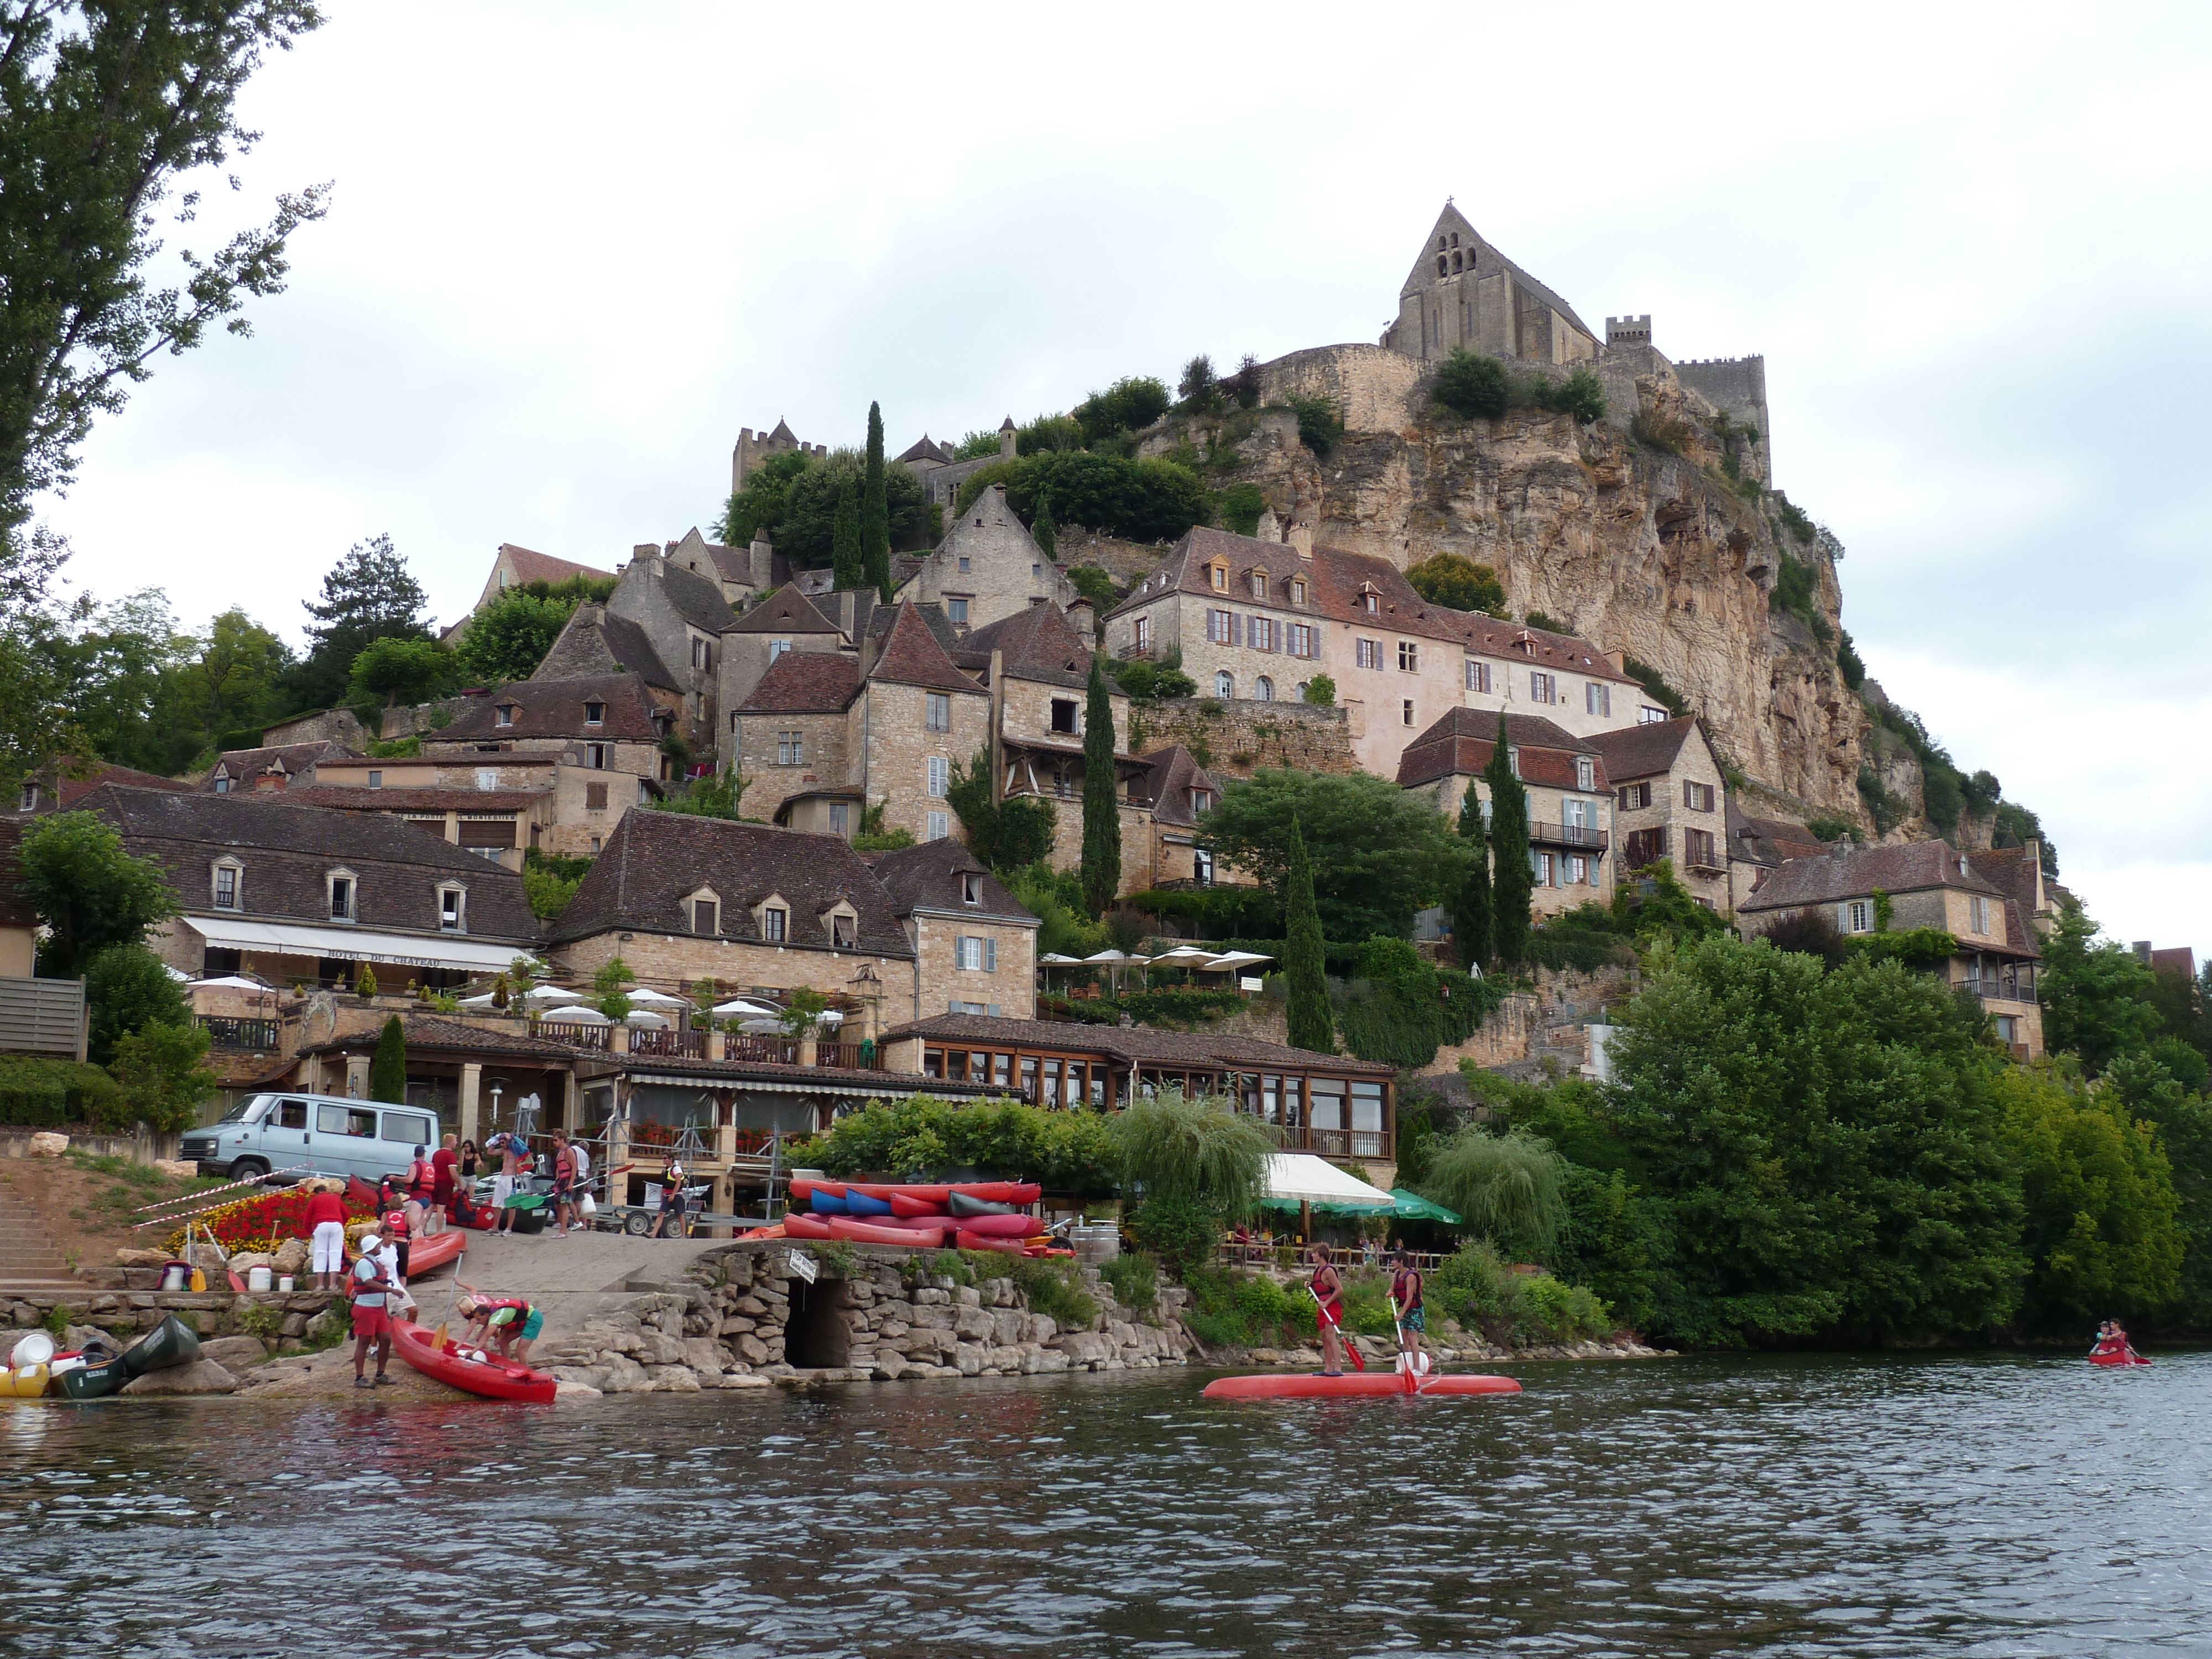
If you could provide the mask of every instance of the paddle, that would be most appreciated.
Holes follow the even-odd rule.
[[[1366,1368],[1364,1359],[1340,1322],[1335,1326],[1340,1347],[1350,1358],[1356,1371],[1364,1373]],[[1316,1302],[1317,1309],[1325,1307],[1317,1290],[1310,1282],[1307,1288]],[[1321,1322],[1317,1313],[1317,1324]]]

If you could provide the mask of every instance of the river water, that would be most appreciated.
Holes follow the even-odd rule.
[[[0,1410],[0,1652],[33,1655],[939,1656],[1510,1654],[2089,1655],[2212,1652],[2212,1355],[2170,1355],[2135,1373],[2100,1372],[2074,1358],[1775,1357],[1516,1366],[1524,1395],[1483,1399],[1212,1404],[1190,1371],[611,1399],[569,1407],[232,1401],[15,1403]]]

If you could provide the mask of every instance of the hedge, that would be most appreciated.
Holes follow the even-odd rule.
[[[0,1057],[0,1125],[40,1128],[88,1123],[105,1130],[127,1130],[131,1114],[119,1086],[102,1068],[78,1062],[27,1056]]]

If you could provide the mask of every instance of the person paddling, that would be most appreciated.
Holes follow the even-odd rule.
[[[1401,1247],[1396,1251],[1390,1296],[1398,1328],[1403,1366],[1409,1376],[1426,1372],[1431,1361],[1426,1340],[1424,1301],[1425,1275],[1414,1266],[1411,1253]]]
[[[1340,1277],[1328,1258],[1327,1247],[1316,1243],[1310,1252],[1316,1267],[1309,1286],[1318,1304],[1317,1323],[1323,1358],[1322,1376],[1343,1376],[1344,1355],[1340,1329],[1343,1316],[1343,1294]]]

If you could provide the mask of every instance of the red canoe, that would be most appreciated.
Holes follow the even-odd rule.
[[[988,1237],[973,1232],[963,1226],[957,1231],[956,1237],[958,1248],[963,1250],[995,1252],[1018,1255],[1025,1253],[1023,1243],[1012,1238]]]
[[[945,1218],[947,1214],[944,1198],[933,1199],[901,1189],[892,1189],[886,1195],[893,1217],[907,1218]]]
[[[791,1238],[829,1239],[833,1237],[828,1218],[797,1212],[787,1212],[782,1223],[783,1236]]]
[[[2151,1363],[2125,1344],[2108,1348],[2100,1345],[2087,1356],[2090,1364],[2105,1367],[2148,1366]]]
[[[1279,1373],[1221,1377],[1206,1385],[1202,1396],[1213,1399],[1284,1399],[1400,1396],[1408,1394],[1406,1377],[1395,1372],[1370,1372],[1326,1377],[1316,1373]],[[1479,1374],[1449,1374],[1433,1376],[1412,1391],[1420,1395],[1468,1395],[1519,1393],[1520,1382],[1506,1376]]]
[[[894,1228],[836,1216],[829,1221],[830,1237],[855,1242],[908,1249],[942,1249],[945,1235],[942,1229]]]
[[[958,1229],[980,1236],[998,1238],[1026,1239],[1044,1235],[1047,1231],[1042,1223],[1034,1217],[1024,1214],[974,1216],[959,1218]]]
[[[409,1248],[407,1275],[410,1280],[457,1261],[465,1249],[465,1233],[457,1228],[434,1237],[413,1241]]]
[[[482,1350],[489,1357],[481,1361],[464,1357],[462,1346],[449,1339],[441,1349],[434,1342],[434,1333],[412,1322],[394,1322],[394,1349],[402,1360],[420,1373],[468,1392],[490,1398],[531,1403],[551,1403],[556,1395],[557,1379],[528,1366],[500,1359],[493,1350]]]
[[[913,1231],[950,1231],[952,1225],[950,1218],[939,1214],[929,1216],[883,1216],[866,1218],[866,1224],[881,1228]]]

